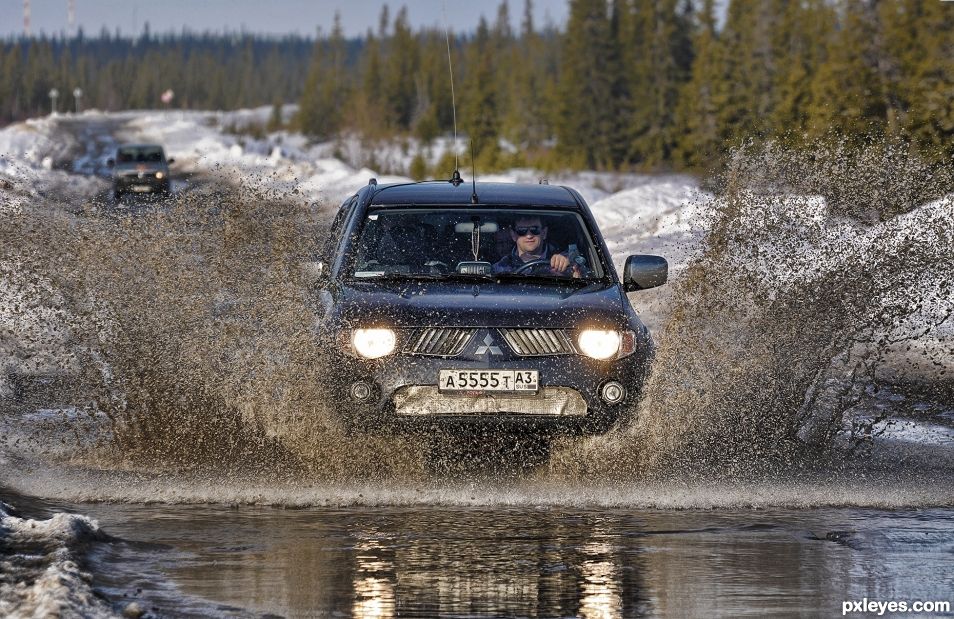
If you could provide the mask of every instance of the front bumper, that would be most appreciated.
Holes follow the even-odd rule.
[[[169,178],[165,177],[161,179],[157,179],[154,175],[145,175],[141,178],[135,175],[131,176],[122,176],[114,178],[114,191],[117,193],[168,193],[171,187]]]
[[[426,431],[451,428],[519,428],[527,431],[560,434],[594,434],[606,432],[638,400],[652,353],[649,345],[624,358],[610,361],[598,361],[579,355],[543,357],[526,357],[489,362],[464,359],[423,357],[397,353],[381,360],[370,361],[342,354],[330,359],[332,396],[346,425],[363,430],[406,431]],[[540,390],[535,394],[518,394],[494,392],[447,394],[439,392],[437,386],[438,372],[443,369],[468,370],[505,369],[539,371]],[[601,387],[611,381],[622,383],[626,395],[619,401],[610,405],[600,397]],[[357,382],[370,386],[370,395],[362,399],[356,397],[351,390]]]

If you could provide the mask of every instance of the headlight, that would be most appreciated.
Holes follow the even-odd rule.
[[[355,329],[352,335],[352,343],[356,351],[365,358],[374,359],[385,356],[393,352],[396,342],[396,338],[395,334],[392,330],[384,328],[374,328],[370,329]]]
[[[608,359],[616,355],[620,351],[621,337],[620,333],[610,330],[602,330],[588,329],[580,332],[578,339],[578,344],[581,352],[592,358],[599,359]]]
[[[160,171],[155,173],[155,178],[161,180],[163,177],[164,179],[164,173]]]

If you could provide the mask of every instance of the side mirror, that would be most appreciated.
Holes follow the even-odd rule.
[[[115,161],[113,158],[109,158],[106,162],[106,165],[111,168],[114,167],[115,163]]]
[[[668,279],[668,263],[666,259],[660,256],[650,255],[631,255],[626,259],[623,281],[625,292],[644,290],[660,286],[666,283]]]
[[[314,261],[306,261],[301,263],[301,268],[306,280],[309,285],[323,285],[328,277],[326,265],[320,260]]]
[[[175,163],[175,158],[168,158],[167,160],[167,164],[170,164]]]

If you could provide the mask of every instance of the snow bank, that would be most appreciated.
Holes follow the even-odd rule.
[[[117,616],[106,602],[96,595],[91,586],[91,576],[80,569],[79,565],[86,550],[91,543],[107,539],[95,521],[85,516],[59,512],[46,521],[15,517],[10,506],[0,503],[0,579],[0,616],[13,618],[78,616],[93,618]]]
[[[304,199],[337,204],[373,177],[381,183],[409,181],[407,176],[386,173],[381,170],[406,170],[417,153],[424,154],[429,163],[433,163],[455,148],[452,139],[443,137],[426,146],[412,139],[366,145],[357,136],[346,136],[335,142],[310,143],[303,135],[283,131],[268,134],[260,138],[229,133],[225,130],[264,124],[270,112],[268,107],[234,112],[148,112],[132,116],[126,128],[129,140],[160,142],[183,169],[193,172],[228,172],[233,179],[260,182],[264,187],[281,191],[299,190]],[[685,227],[689,216],[677,213],[699,193],[696,180],[686,176],[657,176],[589,171],[548,175],[538,170],[519,168],[496,174],[478,174],[478,181],[536,183],[547,176],[550,183],[573,186],[593,206],[602,227],[604,212],[608,223],[618,223],[621,250],[626,251],[628,237],[621,229],[634,223],[627,211],[633,209],[646,215],[635,222],[652,226],[630,238],[645,239],[655,231],[666,233],[672,224]],[[345,161],[374,161],[378,169],[352,166]],[[596,203],[612,197],[617,199],[598,210]]]
[[[701,239],[702,230],[694,220],[695,210],[693,206],[710,198],[690,179],[682,177],[665,177],[658,179],[648,179],[643,185],[613,194],[592,204],[592,209],[619,270],[628,255],[638,253],[658,254],[668,258],[672,271],[677,271],[683,267]]]
[[[0,171],[13,170],[23,166],[48,169],[52,167],[53,158],[67,151],[70,145],[55,137],[58,119],[54,117],[44,117],[10,125],[0,130]],[[17,166],[18,161],[22,166]]]
[[[98,177],[70,174],[76,153],[83,149],[73,132],[63,130],[59,123],[103,115],[94,112],[80,116],[49,116],[17,123],[0,129],[0,216],[21,211],[23,205],[31,199],[44,194],[61,196],[63,202],[75,202],[78,197],[88,197],[105,188],[105,182]]]

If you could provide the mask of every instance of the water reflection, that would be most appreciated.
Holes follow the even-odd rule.
[[[353,543],[353,581],[354,601],[351,610],[354,617],[390,617],[398,612],[402,615],[461,614],[469,615],[576,616],[591,618],[614,618],[623,616],[622,556],[619,551],[618,534],[612,536],[597,515],[568,523],[558,515],[492,515],[463,512],[395,515],[383,526],[378,517],[357,516],[348,533]],[[631,597],[638,598],[633,579],[629,584]]]
[[[354,585],[355,598],[352,610],[353,616],[371,619],[383,619],[393,617],[395,609],[395,575],[393,562],[382,557],[385,550],[381,543],[373,539],[358,542],[355,547],[355,557],[356,567]]]
[[[644,607],[639,550],[622,532],[628,527],[619,518],[596,514],[469,510],[392,511],[381,513],[246,510],[245,517],[227,514],[241,521],[222,522],[222,513],[195,514],[195,508],[183,508],[193,512],[187,526],[172,526],[164,532],[155,531],[160,519],[152,519],[153,540],[188,550],[191,559],[170,566],[169,573],[180,589],[193,596],[253,611],[296,617],[331,614],[367,618],[438,615],[614,618],[638,615]],[[253,539],[257,543],[243,546],[238,541]]]
[[[128,595],[132,581],[160,616],[223,616],[244,616],[240,608],[252,615],[385,617],[490,616],[615,618],[645,616],[700,616],[829,615],[839,612],[842,599],[860,599],[874,592],[887,599],[943,599],[951,584],[945,580],[954,546],[954,514],[948,511],[896,515],[839,510],[766,514],[759,512],[647,512],[514,509],[383,508],[291,510],[256,508],[84,505],[82,511],[99,519],[105,531],[126,539],[153,543],[134,552],[120,543],[93,561],[97,587],[115,599]]]
[[[583,561],[581,568],[583,577],[582,590],[582,597],[580,605],[580,615],[586,619],[616,619],[622,616],[621,611],[622,606],[618,583],[619,577],[619,568],[610,559],[611,546],[604,542],[594,542],[586,545],[583,549],[584,555],[591,557]]]

